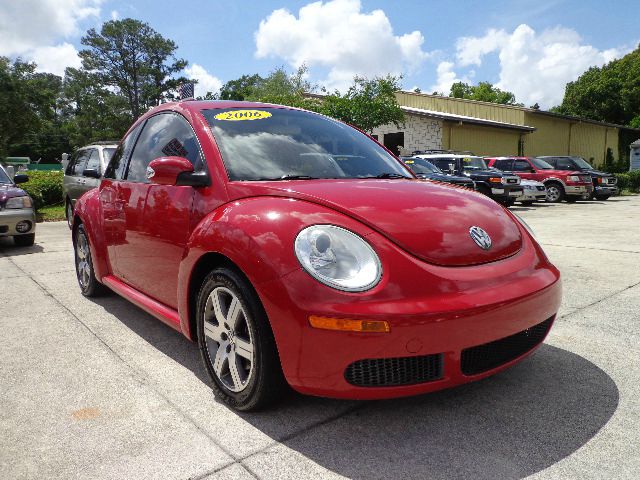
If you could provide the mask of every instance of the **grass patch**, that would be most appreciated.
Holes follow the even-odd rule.
[[[66,219],[65,212],[65,205],[63,204],[42,207],[37,211],[37,221],[40,222],[61,221]]]

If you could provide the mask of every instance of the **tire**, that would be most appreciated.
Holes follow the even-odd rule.
[[[232,408],[242,411],[258,410],[281,397],[284,392],[286,385],[279,360],[275,340],[262,304],[250,283],[240,273],[228,268],[215,268],[205,279],[198,294],[196,307],[198,343],[205,367],[212,381],[212,387],[216,397]]]
[[[65,209],[65,214],[68,226],[71,230],[73,227],[73,207],[70,200],[68,199],[67,198]]]
[[[91,254],[89,239],[82,223],[80,223],[74,233],[74,253],[76,273],[81,292],[86,297],[95,297],[103,295],[108,292],[107,288],[96,280]]]
[[[521,205],[526,206],[532,206],[534,202],[535,201],[520,201]]]
[[[15,246],[20,247],[26,247],[33,246],[35,241],[35,233],[30,234],[22,235],[17,235],[13,237]]]
[[[601,201],[606,201],[611,196],[609,195],[597,195],[593,197],[596,198],[594,199]]]
[[[547,202],[554,203],[558,203],[562,201],[565,197],[565,193],[564,188],[560,183],[552,182],[546,185],[547,189]]]

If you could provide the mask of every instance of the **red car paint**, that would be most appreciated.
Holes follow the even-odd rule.
[[[272,182],[229,181],[217,144],[200,110],[216,108],[266,108],[260,103],[187,101],[162,105],[143,116],[133,127],[158,111],[169,110],[182,114],[193,127],[203,151],[211,182],[203,188],[103,180],[100,187],[85,194],[76,204],[74,224],[83,223],[89,237],[96,279],[193,340],[195,333],[193,292],[200,286],[192,280],[202,262],[224,260],[232,262],[252,283],[264,307],[274,333],[285,378],[299,392],[333,397],[369,399],[402,396],[436,390],[486,377],[514,364],[532,351],[479,375],[464,376],[460,369],[461,349],[513,335],[556,315],[561,299],[560,275],[533,238],[509,211],[479,193],[413,179],[296,180]],[[294,238],[303,228],[315,224],[333,224],[357,233],[371,244],[382,262],[383,279],[368,292],[352,293],[336,290],[318,282],[302,269],[293,251]],[[345,381],[344,370],[351,362],[363,359],[424,355],[443,352],[445,363],[443,379],[428,383],[391,387],[357,387]],[[364,333],[318,330],[309,326],[309,315],[388,321],[390,333]],[[469,238],[469,227],[478,224],[492,237],[494,246],[486,252]]]

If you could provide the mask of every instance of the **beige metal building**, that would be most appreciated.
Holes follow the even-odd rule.
[[[396,94],[398,102],[405,113],[406,121],[404,126],[386,125],[374,130],[373,134],[389,148],[404,154],[417,150],[438,149],[469,151],[484,156],[517,155],[537,156],[542,155],[571,155],[580,156],[598,165],[603,164],[609,147],[616,160],[621,155],[628,155],[629,145],[619,145],[621,131],[625,131],[622,140],[630,142],[640,137],[640,129],[631,129],[627,127],[561,115],[523,107],[505,105],[402,91]]]

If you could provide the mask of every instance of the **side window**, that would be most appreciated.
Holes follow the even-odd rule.
[[[142,124],[131,131],[127,137],[122,141],[114,153],[105,172],[104,177],[119,180],[123,179],[128,158],[141,129]]]
[[[532,169],[531,165],[525,160],[515,160],[514,162],[513,171],[524,172],[530,172]]]
[[[492,166],[500,170],[507,171],[511,171],[511,166],[512,160],[506,159],[499,159],[501,160],[496,160]]]
[[[556,160],[556,168],[560,170],[571,170],[575,169],[575,167],[570,159],[564,159],[560,158]]]
[[[73,171],[75,167],[75,164],[81,152],[77,152],[73,154],[68,163],[65,171],[65,175],[73,175]]]
[[[195,171],[202,170],[203,164],[202,156],[194,132],[186,120],[179,115],[171,113],[161,113],[148,119],[134,148],[126,177],[128,181],[139,182],[148,182],[146,175],[146,168],[152,160],[165,156],[180,156],[188,159],[193,165]]]
[[[83,171],[87,169],[93,169],[98,171],[98,173],[101,173],[99,151],[98,149],[91,149],[90,154],[87,161],[86,165]]]
[[[76,160],[73,167],[72,175],[78,176],[82,175],[88,160],[90,154],[90,150],[84,150],[79,152]]]

